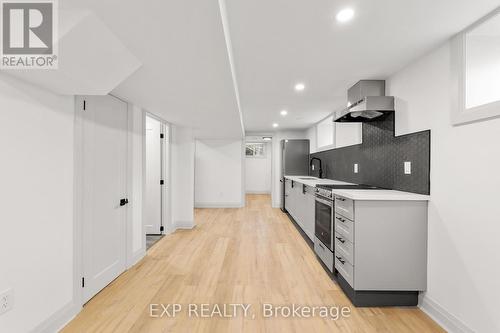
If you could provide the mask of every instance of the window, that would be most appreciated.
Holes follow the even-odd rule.
[[[500,116],[500,70],[500,10],[498,9],[492,13],[463,31],[454,38],[452,43],[453,51],[453,62],[454,88],[455,92],[453,98],[452,118],[454,124],[461,124],[485,119]]]
[[[250,157],[265,158],[266,154],[265,143],[246,143],[246,150],[245,148],[246,153],[246,157]]]

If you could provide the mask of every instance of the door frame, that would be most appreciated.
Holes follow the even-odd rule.
[[[171,124],[157,115],[147,111],[143,111],[143,190],[146,186],[146,117],[153,118],[161,123],[161,131],[163,134],[167,133],[161,146],[162,154],[161,169],[162,177],[166,180],[162,189],[161,204],[161,224],[164,228],[162,235],[167,235],[174,231],[171,221],[171,138],[172,140],[171,131]],[[146,196],[145,190],[143,193],[143,202],[145,202]],[[145,231],[144,220],[143,221],[143,233],[145,236]]]
[[[74,100],[75,115],[74,120],[74,200],[73,227],[73,289],[72,312],[76,315],[82,308],[84,304],[83,289],[82,285],[84,249],[83,248],[83,193],[84,189],[83,184],[83,146],[84,142],[83,129],[83,106],[80,101],[81,95],[75,95]],[[131,110],[132,104],[116,96],[109,94],[109,96],[117,99],[127,104],[127,145],[126,186],[127,196],[130,198],[132,194],[132,169],[133,153],[132,149],[133,119]],[[131,205],[126,205],[126,247],[125,258],[126,262],[125,271],[145,256],[145,235],[142,243],[142,247],[140,253],[134,255],[132,245],[132,222]],[[144,185],[144,175],[142,184]]]

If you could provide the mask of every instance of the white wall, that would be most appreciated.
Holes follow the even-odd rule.
[[[422,304],[424,308],[442,321],[453,331],[457,331],[461,324],[476,332],[500,332],[500,285],[499,281],[500,267],[498,258],[500,253],[500,207],[499,203],[500,171],[500,118],[458,127],[450,125],[451,100],[450,91],[450,44],[446,44],[390,78],[387,82],[388,93],[396,97],[396,131],[397,135],[431,128],[431,200],[429,206],[428,289]],[[448,320],[443,315],[449,314]]]
[[[195,146],[192,129],[179,126],[171,126],[171,207],[171,226],[169,226],[170,231],[177,228],[192,228],[194,225],[194,216],[193,212],[194,204],[194,156]]]
[[[73,295],[73,240],[74,106],[74,97],[58,96],[4,75],[0,73],[0,207],[0,292],[12,288],[14,295],[14,309],[0,316],[0,332],[27,332],[33,330],[54,314],[72,303]]]
[[[265,152],[266,154],[264,158],[254,157],[245,157],[245,189],[246,193],[252,193],[256,194],[271,193],[272,171],[272,146],[271,142],[265,142]]]
[[[245,205],[244,196],[244,189],[243,178],[244,174],[243,153],[243,141],[240,139],[236,140],[196,140],[195,179],[195,207],[241,207]]]

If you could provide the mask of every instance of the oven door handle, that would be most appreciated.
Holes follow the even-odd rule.
[[[333,202],[331,201],[326,200],[316,197],[315,200],[320,203],[324,204],[330,207],[331,208],[333,208]]]

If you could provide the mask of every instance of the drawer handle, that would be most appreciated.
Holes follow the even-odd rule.
[[[337,200],[339,200],[343,202],[343,201],[347,201],[345,200],[347,199],[343,198],[338,197]]]
[[[336,256],[337,259],[344,265],[345,264],[345,260],[342,259],[342,257]]]
[[[340,237],[336,237],[336,239],[340,241],[340,242],[344,244],[345,242],[345,240]]]
[[[345,219],[338,217],[335,218],[343,223],[347,222],[346,221]]]
[[[318,243],[318,247],[319,245],[324,251],[325,249],[323,245]]]

